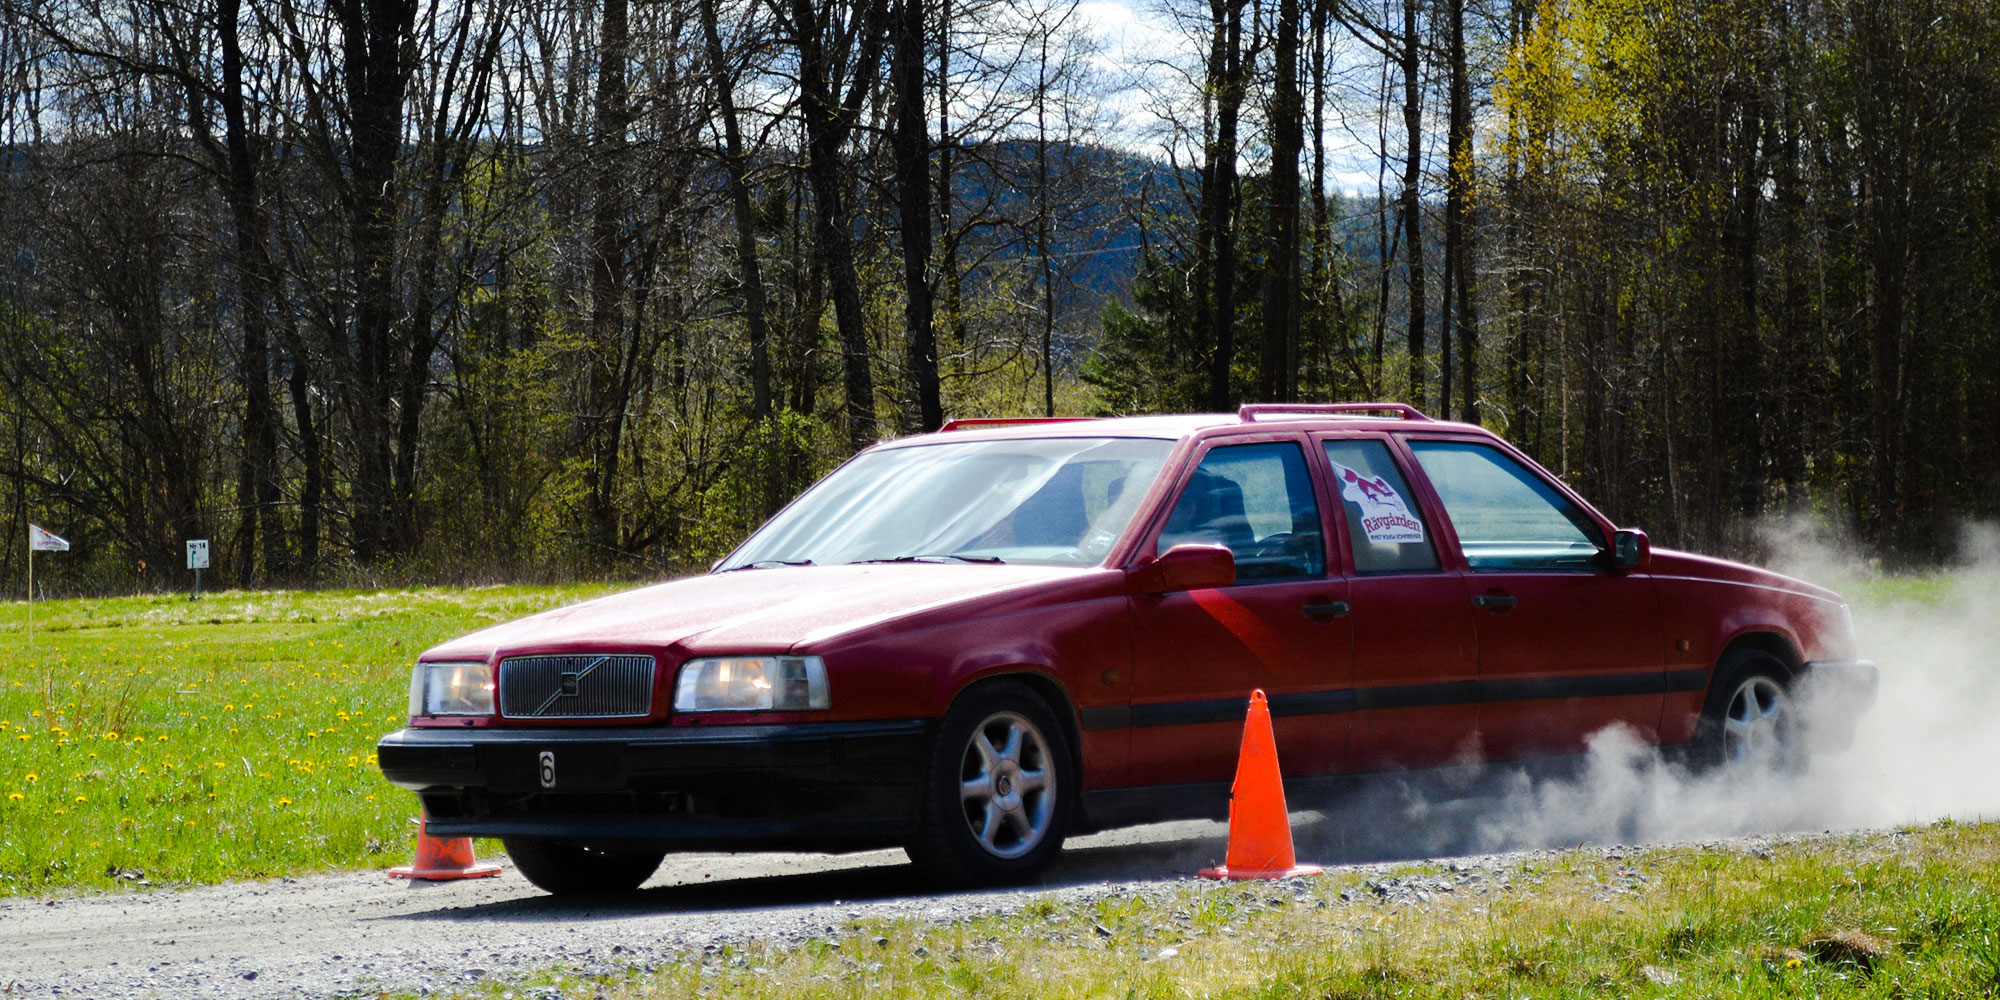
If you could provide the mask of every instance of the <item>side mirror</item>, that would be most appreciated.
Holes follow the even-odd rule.
[[[1632,569],[1645,567],[1650,561],[1650,540],[1643,530],[1635,528],[1617,529],[1613,538],[1612,564],[1616,569]]]
[[[1136,592],[1156,594],[1228,586],[1236,580],[1236,569],[1233,553],[1225,546],[1209,544],[1184,544],[1174,546],[1153,561],[1130,571],[1129,577]]]

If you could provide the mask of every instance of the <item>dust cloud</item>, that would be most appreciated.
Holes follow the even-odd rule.
[[[1698,773],[1620,729],[1594,735],[1582,765],[1552,776],[1518,769],[1484,774],[1457,787],[1448,778],[1374,788],[1328,810],[1301,845],[1328,861],[1354,861],[1577,845],[1676,842],[1752,834],[1874,828],[1953,818],[1968,820],[2000,816],[2000,533],[1986,525],[1964,530],[1957,564],[1921,581],[1888,577],[1803,521],[1772,522],[1761,533],[1771,553],[1769,567],[1837,590],[1850,602],[1859,656],[1875,661],[1881,670],[1878,700],[1863,713],[1850,746],[1816,753],[1803,774],[1763,766]],[[1806,692],[1807,714],[1844,709]]]

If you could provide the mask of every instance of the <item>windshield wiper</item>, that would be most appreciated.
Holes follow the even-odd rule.
[[[951,561],[982,564],[1000,564],[1004,562],[1000,557],[987,555],[972,555],[951,553],[903,555],[897,557],[856,560],[855,564],[905,563]]]
[[[752,562],[730,568],[721,572],[733,572],[745,570],[760,569],[780,567],[799,567],[815,565],[811,559],[797,560],[767,559]]]

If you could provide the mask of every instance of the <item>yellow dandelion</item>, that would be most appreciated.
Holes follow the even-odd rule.
[[[114,731],[115,732],[107,732],[103,735],[103,739],[110,741],[114,741],[120,738],[118,733]]]
[[[9,801],[22,801],[25,797],[21,792],[13,792],[9,794]]]
[[[1791,958],[1785,963],[1785,967],[1788,969],[1801,967],[1803,963],[1799,958]]]
[[[77,795],[73,801],[80,804],[87,802],[87,797],[83,795]]]
[[[289,806],[293,804],[291,799],[287,797],[281,797],[277,804],[281,807]]]

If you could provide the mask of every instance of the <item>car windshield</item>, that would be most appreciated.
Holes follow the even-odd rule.
[[[1174,446],[1170,440],[1066,437],[955,442],[886,449],[862,454],[818,483],[751,537],[717,569],[723,571],[764,566],[906,560],[1096,565],[1110,552]]]

